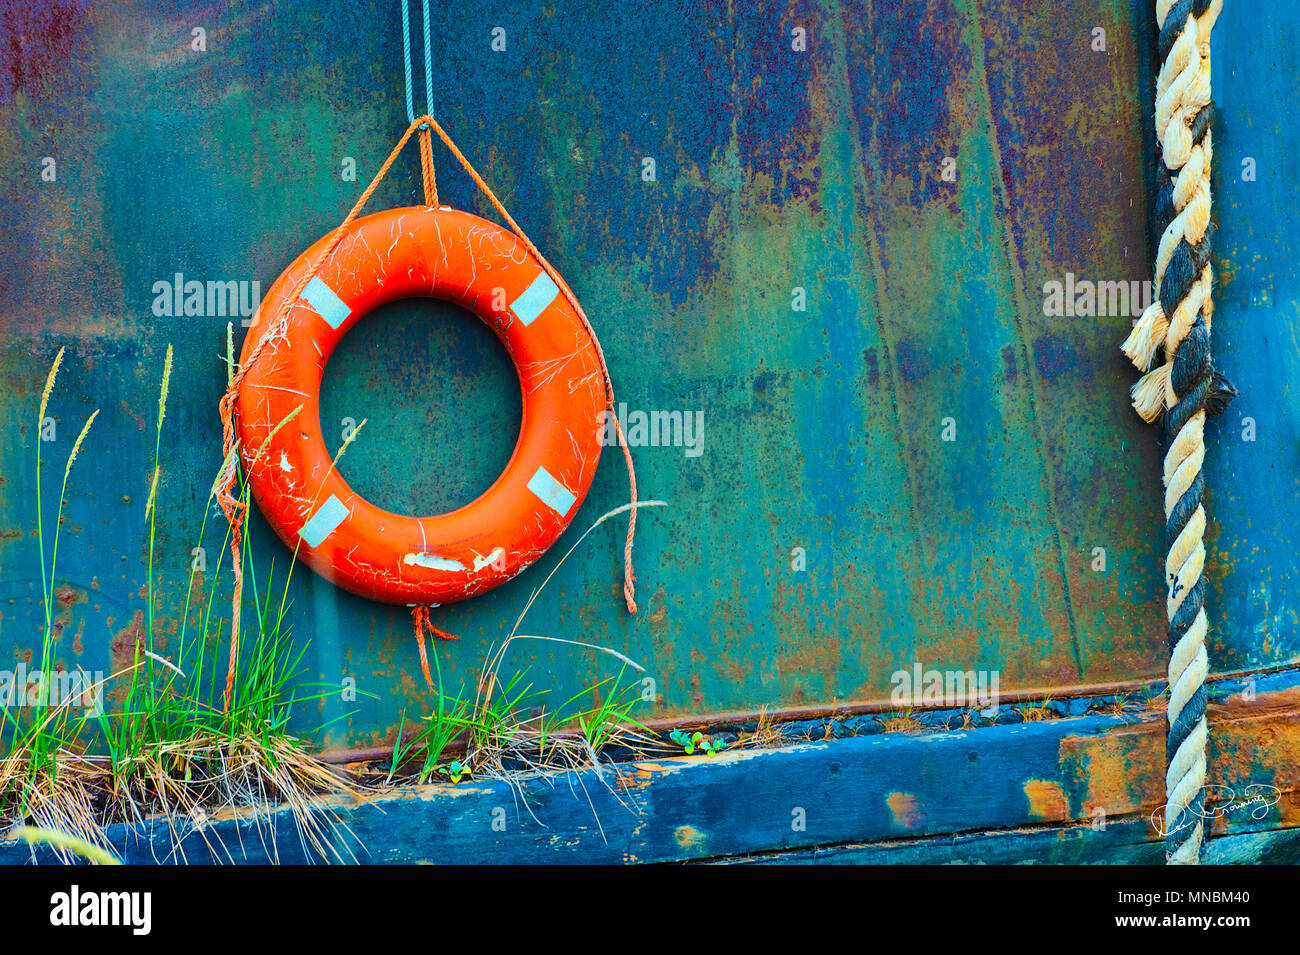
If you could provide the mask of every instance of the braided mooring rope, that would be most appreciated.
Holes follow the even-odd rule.
[[[1167,614],[1169,622],[1168,719],[1165,827],[1168,864],[1196,864],[1203,839],[1208,730],[1206,717],[1208,658],[1206,647],[1208,620],[1204,607],[1205,509],[1202,503],[1205,417],[1221,412],[1237,391],[1212,365],[1209,340],[1213,310],[1210,224],[1213,104],[1211,98],[1210,34],[1223,0],[1155,0],[1159,66],[1155,102],[1155,126],[1160,158],[1153,222],[1156,237],[1155,300],[1139,320],[1121,349],[1145,374],[1132,389],[1133,406],[1148,423],[1164,413],[1165,455],[1163,473],[1165,490]],[[1164,345],[1164,362],[1148,372],[1159,346]]]

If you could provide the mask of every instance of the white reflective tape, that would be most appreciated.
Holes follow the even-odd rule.
[[[504,557],[505,553],[503,548],[497,547],[488,556],[475,555],[473,571],[480,571],[486,566],[491,565],[495,565],[497,561]]]
[[[342,522],[350,514],[348,509],[336,496],[332,495],[303,527],[298,534],[309,547],[318,547]]]
[[[543,270],[528,287],[510,306],[511,310],[524,326],[530,325],[555,299],[559,293],[559,289],[547,273]]]
[[[351,313],[350,307],[318,276],[313,276],[300,295],[331,327],[337,329]]]
[[[561,484],[543,467],[539,467],[527,484],[527,488],[544,503],[562,516],[566,516],[576,500],[576,496]]]
[[[404,555],[403,563],[407,565],[414,565],[432,569],[454,572],[467,570],[461,562],[451,559],[443,558],[432,554],[412,552]]]

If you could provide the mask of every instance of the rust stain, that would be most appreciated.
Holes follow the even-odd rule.
[[[1041,820],[1064,820],[1070,817],[1069,805],[1062,787],[1059,782],[1045,780],[1031,779],[1026,781],[1023,788],[1029,803],[1029,813]]]
[[[1300,823],[1300,688],[1291,688],[1249,700],[1236,696],[1209,706],[1212,729],[1209,774],[1211,803],[1239,801],[1258,791],[1255,787],[1276,787],[1277,802],[1271,811],[1283,826]],[[1065,737],[1058,748],[1064,786],[1060,788],[1066,811],[1072,800],[1086,819],[1098,807],[1110,816],[1150,813],[1164,802],[1164,712],[1153,706],[1142,722],[1120,727],[1102,734]],[[1044,787],[1031,794],[1032,780],[1025,787],[1032,811],[1047,810],[1054,794]],[[1212,822],[1215,832],[1226,831],[1244,819],[1244,814],[1225,811]]]
[[[85,593],[69,586],[64,587],[56,589],[54,593],[59,604],[65,610],[70,609],[74,604],[87,602]]]
[[[1257,787],[1276,787],[1277,805],[1264,809],[1265,816],[1278,818],[1280,825],[1293,826],[1300,822],[1300,687],[1262,695],[1253,700],[1235,696],[1209,708],[1213,730],[1211,738],[1210,783],[1223,789],[1211,791],[1223,800],[1238,802],[1262,791]],[[1214,830],[1221,831],[1237,820],[1245,821],[1250,812],[1225,810],[1214,822]]]
[[[679,847],[685,850],[690,850],[702,845],[707,837],[698,830],[688,825],[683,825],[676,828],[674,837]]]
[[[110,649],[113,672],[119,671],[134,665],[137,648],[143,646],[145,638],[144,615],[143,610],[136,610],[129,625],[114,635],[110,642]],[[121,681],[115,681],[115,685],[108,696],[115,701],[125,699],[126,685]],[[110,617],[110,627],[112,622]]]
[[[1232,696],[1208,706],[1209,717],[1212,721],[1257,719],[1277,715],[1292,715],[1300,712],[1300,686],[1261,694],[1254,699],[1249,700],[1240,695]]]
[[[924,814],[920,807],[915,794],[896,791],[887,796],[886,802],[892,814],[894,823],[898,827],[906,829],[914,829],[921,825],[924,820]]]
[[[725,445],[710,446],[705,460],[664,466],[648,451],[646,486],[710,504],[698,526],[664,534],[666,554],[642,573],[659,584],[646,613],[650,633],[620,630],[590,590],[582,630],[609,636],[639,661],[653,652],[657,716],[701,716],[700,710],[775,708],[880,700],[898,664],[1000,668],[1003,691],[1154,675],[1162,653],[1155,555],[1134,553],[1159,525],[1150,467],[1157,462],[1123,400],[1101,402],[1101,412],[1075,418],[1071,388],[1045,388],[1036,412],[1051,440],[1032,432],[1024,398],[1034,386],[1035,368],[1067,368],[1060,356],[1087,355],[1099,323],[1074,323],[1067,331],[1030,322],[987,325],[969,337],[989,349],[985,375],[939,381],[950,357],[930,330],[948,292],[927,263],[957,268],[971,259],[950,244],[955,227],[992,229],[1019,257],[973,284],[995,289],[999,308],[1069,268],[1087,278],[1145,276],[1139,168],[1146,138],[1132,133],[1141,112],[1131,79],[1139,49],[1121,43],[1085,75],[1074,67],[1091,59],[1081,45],[1052,45],[1056,68],[1024,77],[1023,64],[1043,61],[1037,41],[1060,17],[1046,8],[1030,12],[1013,3],[972,8],[971,20],[935,4],[923,17],[873,4],[871,32],[843,30],[843,13],[832,5],[823,17],[825,55],[791,58],[782,44],[760,44],[693,85],[677,166],[681,176],[665,187],[625,194],[588,171],[605,143],[587,127],[543,124],[542,149],[574,157],[570,175],[578,192],[615,201],[585,203],[576,211],[575,256],[595,249],[598,269],[635,259],[646,221],[692,252],[600,283],[606,306],[648,293],[666,370],[699,388],[697,405],[744,410],[770,425],[740,428],[745,455],[726,456]],[[96,29],[112,37],[117,23],[87,13],[50,15],[13,2],[0,81],[21,92],[32,116],[48,102],[84,111],[85,129],[103,120],[74,77],[93,74],[49,65],[77,61],[77,50],[94,50]],[[94,249],[143,243],[164,249],[191,236],[99,212],[96,163],[80,164],[86,171],[82,202],[70,213],[20,207],[19,235],[73,236],[42,259],[21,299],[23,322],[46,331],[44,315],[76,315],[82,299],[51,290],[59,272],[45,258],[81,264]],[[992,453],[1028,466],[1029,492],[1013,501],[936,510],[952,468],[936,455],[928,423],[941,402],[989,392],[992,421],[1012,436]],[[365,613],[319,620],[318,643],[337,645],[358,680],[386,689],[360,708],[339,739],[389,742],[404,708],[408,716],[424,703],[410,647],[391,635],[365,646]],[[1158,730],[1101,744],[1074,741],[1081,786],[1100,797],[1145,799],[1154,789],[1134,780],[1160,764]],[[755,337],[735,338],[755,273],[778,293],[789,276],[815,276],[833,339],[762,327]],[[562,48],[549,79],[557,80],[556,103],[568,94],[605,102],[615,120],[628,101],[617,86],[624,70],[588,73]],[[893,415],[880,412],[842,434],[828,426],[861,409],[852,401],[840,406],[846,415],[796,413],[800,398],[845,397],[864,383],[864,404],[897,405]],[[764,494],[750,495],[751,517],[720,508],[729,473],[799,493],[763,508]],[[1094,576],[1080,556],[1084,531],[1053,534],[1048,519],[1087,530],[1115,555],[1127,552],[1124,567]],[[293,248],[263,240],[256,221],[242,235],[196,236],[195,259],[212,259],[211,249],[248,243],[273,258]],[[257,139],[236,180],[261,178],[296,140]],[[961,157],[960,189],[940,179],[909,143]],[[448,665],[472,666],[475,631],[492,632],[495,610],[471,603],[467,646]],[[149,42],[131,53],[149,68],[181,63],[174,41]],[[185,102],[142,98],[139,108],[157,107],[163,135],[186,122]],[[705,339],[686,346],[671,335],[684,315],[722,316],[705,325]],[[1082,196],[1105,194],[1090,225],[1059,217]],[[233,56],[234,84],[257,91],[257,58]],[[1109,5],[1099,20],[1113,37],[1129,28],[1129,8]],[[135,303],[114,289],[93,291],[116,307],[96,311],[131,316]],[[150,405],[131,392],[120,400],[124,429]],[[1003,527],[1007,533],[951,559],[981,527]],[[796,543],[809,547],[810,572],[795,575],[785,558]],[[1077,368],[1081,385],[1107,381],[1114,365]],[[355,34],[354,55],[373,63],[373,30]],[[211,357],[210,336],[188,331],[180,344]],[[29,153],[41,138],[20,120],[8,123]],[[1043,514],[1039,484],[1061,495],[1059,515]],[[803,241],[808,234],[852,235],[854,241],[826,247]],[[746,559],[700,561],[722,541]],[[99,156],[103,169],[116,169],[140,151]],[[861,461],[904,461],[899,470],[862,471]],[[1055,146],[1063,130],[1080,143],[1064,160]],[[90,624],[90,651],[116,628]],[[133,498],[111,484],[98,493],[104,503]],[[1230,283],[1243,255],[1222,262],[1221,280]],[[779,561],[762,556],[764,537],[780,542]],[[765,16],[736,15],[745,29],[765,27]],[[1074,429],[1102,442],[1060,443]],[[1081,665],[1069,651],[1068,630],[1077,630]],[[122,281],[147,289],[148,269]],[[872,541],[898,537],[897,547],[877,552]],[[756,78],[737,91],[727,72]],[[1243,749],[1238,774],[1258,769]],[[516,171],[507,160],[496,171],[509,182]],[[200,444],[177,442],[182,461]],[[1104,497],[1129,502],[1123,509],[1102,507]],[[994,205],[962,196],[1003,196]],[[155,200],[193,198],[180,189]],[[701,661],[682,650],[701,642]],[[757,533],[765,509],[770,534]]]
[[[120,403],[123,411],[135,420],[139,431],[143,433],[146,429],[146,422],[143,416],[131,410],[124,398]]]
[[[1163,730],[1155,720],[1141,724],[1126,726],[1101,736],[1068,736],[1061,740],[1059,751],[1063,775],[1080,805],[1087,813],[1099,807],[1110,816],[1152,808],[1160,803],[1163,793]]]

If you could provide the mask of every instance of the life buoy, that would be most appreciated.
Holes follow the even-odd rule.
[[[586,326],[550,277],[515,234],[477,216],[447,208],[409,207],[372,214],[355,220],[292,304],[286,301],[329,245],[326,236],[297,258],[269,288],[242,348],[241,363],[246,362],[262,337],[269,338],[240,385],[238,429],[241,455],[254,500],[281,540],[318,574],[361,596],[388,603],[414,605],[450,603],[496,587],[532,564],[566,530],[585,498],[600,456],[599,419],[608,399],[600,356]],[[355,493],[331,462],[319,421],[319,395],[323,372],[337,344],[361,316],[387,302],[410,297],[434,297],[466,307],[491,327],[511,357],[520,380],[523,410],[520,437],[504,471],[486,492],[464,508],[437,516],[409,517],[384,510]],[[268,320],[287,306],[278,326]],[[429,368],[429,380],[437,385],[438,370]]]

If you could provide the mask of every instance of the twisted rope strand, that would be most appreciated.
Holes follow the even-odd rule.
[[[402,25],[405,105],[408,124],[415,121],[411,64],[409,10],[407,0],[399,0]],[[428,8],[428,0],[421,0],[423,35],[423,58],[426,98],[426,113],[432,114],[432,71],[430,51],[430,22]]]
[[[431,135],[429,129],[426,127],[419,130],[419,147],[421,160],[423,193],[426,207],[433,208],[438,206],[438,199],[436,179],[431,149]]]
[[[1168,718],[1165,822],[1166,859],[1169,864],[1196,864],[1203,839],[1208,730],[1206,716],[1208,663],[1205,588],[1204,428],[1207,416],[1221,412],[1237,390],[1213,368],[1210,352],[1212,298],[1210,173],[1212,168],[1210,34],[1223,0],[1156,0],[1159,66],[1155,100],[1155,131],[1161,158],[1153,216],[1155,301],[1145,310],[1121,348],[1144,375],[1132,388],[1133,406],[1143,419],[1153,423],[1162,413],[1166,451],[1163,468],[1168,632]],[[1164,362],[1151,369],[1157,350],[1163,348]]]
[[[438,691],[431,675],[425,638],[426,630],[438,638],[447,641],[458,640],[459,638],[436,627],[430,621],[430,606],[416,605],[412,607],[412,617],[422,671],[431,692],[437,695]]]
[[[438,202],[431,148],[431,139],[428,123],[421,121],[419,128],[419,141],[425,206],[436,207]],[[413,102],[414,98],[411,70],[409,9],[407,0],[399,0],[401,11],[403,38],[404,89],[408,124],[415,122]],[[421,0],[423,35],[423,60],[426,100],[425,114],[432,114],[432,80],[430,19],[427,0]]]

